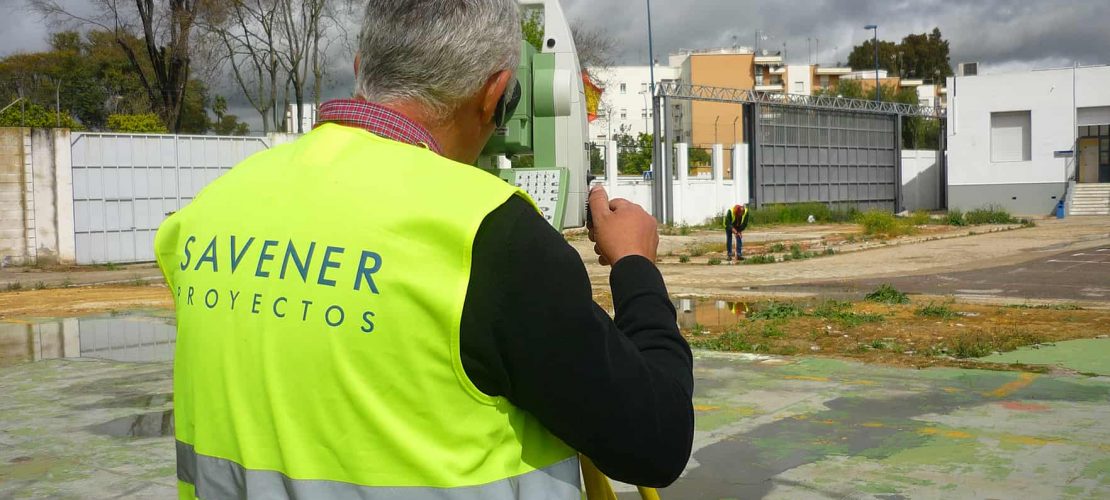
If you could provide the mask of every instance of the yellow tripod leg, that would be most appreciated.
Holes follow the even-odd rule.
[[[587,500],[617,500],[616,494],[613,490],[607,477],[602,474],[588,457],[580,455],[581,466],[585,487]],[[639,492],[642,500],[661,500],[655,488],[638,487]]]

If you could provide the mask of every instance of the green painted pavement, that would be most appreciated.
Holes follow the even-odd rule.
[[[1037,348],[1027,347],[1011,352],[989,356],[981,359],[983,361],[997,363],[1019,363],[1033,365],[1051,365],[1063,367],[1082,373],[1110,376],[1110,339],[1085,339],[1059,342],[1052,345],[1042,345]]]

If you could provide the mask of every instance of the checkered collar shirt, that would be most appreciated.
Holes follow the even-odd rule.
[[[443,155],[440,145],[425,128],[398,112],[379,104],[355,99],[339,99],[323,103],[318,110],[318,120],[319,124],[332,123],[347,126],[361,128],[380,137],[412,145],[424,147],[438,154]]]

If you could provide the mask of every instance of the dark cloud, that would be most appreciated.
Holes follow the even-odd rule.
[[[652,3],[656,56],[665,61],[666,54],[681,49],[754,44],[757,29],[766,32],[771,39],[763,43],[766,48],[780,48],[786,42],[789,61],[803,64],[810,59],[807,39],[819,40],[821,62],[828,64],[846,60],[850,48],[871,36],[862,26],[878,23],[880,38],[897,40],[910,33],[921,33],[939,27],[952,44],[952,62],[981,61],[987,69],[1003,70],[1068,65],[1074,60],[1086,65],[1110,63],[1110,30],[1105,30],[1105,20],[1110,19],[1110,1],[1102,0],[883,0],[801,0],[772,2],[751,0],[657,0]],[[646,8],[644,0],[564,0],[568,15],[582,24],[603,29],[617,40],[620,61],[634,64],[647,60]]]
[[[779,49],[786,43],[788,62],[805,63],[820,48],[814,59],[826,65],[845,61],[851,47],[869,38],[871,33],[863,29],[864,24],[878,24],[881,39],[900,40],[905,34],[927,32],[938,26],[952,43],[952,63],[975,61],[984,63],[984,71],[993,72],[1086,64],[1110,64],[1110,31],[1105,28],[1110,16],[1110,0],[719,0],[655,0],[652,5],[656,58],[665,63],[668,54],[680,49],[754,45],[757,29],[765,32],[769,39],[763,43],[765,48]],[[562,0],[570,19],[614,37],[619,64],[644,64],[648,60],[645,0]],[[16,52],[45,49],[50,26],[25,8],[25,0],[0,0],[0,56]],[[328,97],[349,96],[352,78],[349,54],[338,53],[333,56],[334,69],[327,93]],[[232,84],[215,85],[215,92],[229,96],[231,108],[258,128],[261,119],[237,95],[237,89]],[[85,0],[64,0],[75,6],[88,8]]]

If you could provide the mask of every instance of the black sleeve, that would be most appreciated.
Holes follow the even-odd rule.
[[[615,321],[593,301],[590,281],[580,255],[525,201],[514,197],[488,216],[475,238],[472,273],[461,324],[461,352],[464,369],[476,386],[488,395],[503,396],[538,418],[548,429],[573,448],[591,458],[603,473],[614,479],[643,486],[663,487],[673,482],[684,469],[690,455],[693,435],[692,358],[688,345],[679,333],[674,310],[661,275],[653,263],[641,257],[627,257],[614,265],[610,277],[616,313]]]

